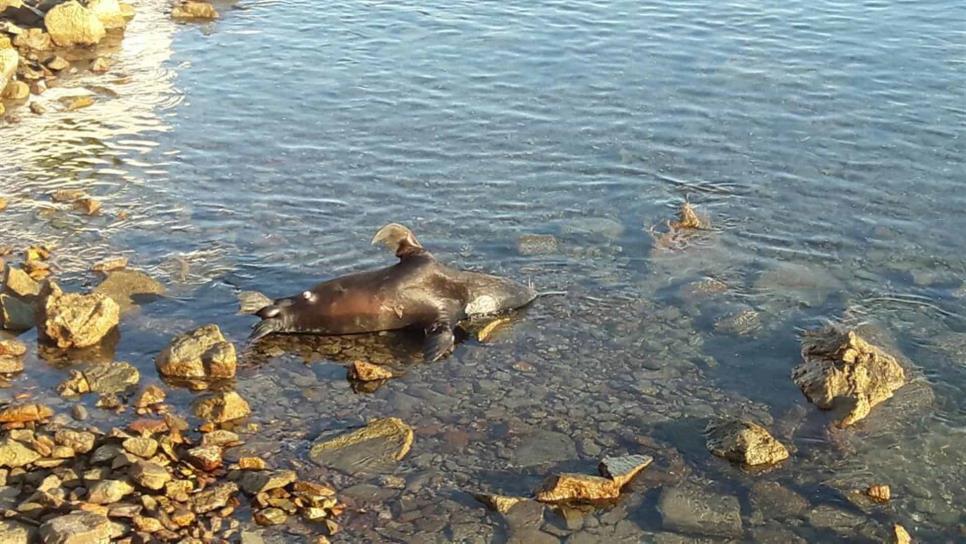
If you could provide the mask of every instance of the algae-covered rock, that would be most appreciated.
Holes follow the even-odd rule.
[[[843,427],[850,425],[866,417],[874,406],[893,396],[894,392],[905,384],[905,372],[895,356],[868,342],[852,330],[846,330],[836,326],[829,326],[818,330],[805,332],[802,342],[802,363],[793,370],[792,378],[811,402],[823,409],[842,409],[845,414],[838,424]]]
[[[789,457],[789,452],[783,445],[771,436],[765,428],[751,421],[739,420],[712,422],[707,428],[707,447],[714,455],[751,466],[777,463]]]
[[[103,24],[96,14],[74,0],[70,0],[52,8],[44,18],[45,25],[54,43],[62,47],[67,47],[77,45],[95,45],[105,36],[106,32]]]

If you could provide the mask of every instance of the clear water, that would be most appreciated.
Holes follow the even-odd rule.
[[[874,540],[899,521],[922,542],[963,539],[961,499],[966,493],[966,288],[966,213],[966,5],[961,2],[544,2],[362,2],[254,1],[222,6],[223,19],[208,25],[175,25],[163,15],[164,1],[146,0],[117,52],[111,74],[71,76],[38,100],[93,91],[99,102],[77,112],[18,113],[22,121],[1,127],[0,192],[13,200],[0,219],[3,244],[54,243],[59,276],[71,287],[91,285],[90,263],[120,253],[167,284],[171,296],[124,319],[116,355],[154,376],[152,357],[178,331],[213,321],[241,343],[252,319],[234,315],[239,288],[286,296],[330,276],[391,262],[390,256],[366,243],[376,228],[392,220],[408,224],[439,258],[460,266],[512,276],[572,295],[540,300],[488,344],[468,340],[440,365],[412,363],[417,343],[411,338],[285,339],[244,367],[236,387],[251,401],[262,430],[248,440],[253,450],[351,488],[345,541],[502,541],[521,529],[488,513],[468,495],[479,490],[525,495],[547,474],[559,469],[591,471],[604,453],[643,452],[658,459],[617,505],[593,512],[572,528],[551,512],[536,527],[572,542],[666,539],[656,507],[661,488],[683,479],[740,498],[746,539]],[[788,377],[798,358],[797,332],[828,319],[875,323],[908,358],[915,381],[849,432],[826,432],[827,417],[806,401]],[[319,431],[397,415],[417,429],[414,450],[394,471],[408,481],[405,490],[386,489],[376,475],[332,474],[310,468],[305,451]],[[747,415],[766,423],[795,450],[792,462],[765,474],[747,474],[707,454],[700,431],[717,414]],[[808,498],[812,509],[828,505],[861,516],[862,524],[830,530],[813,515],[779,523],[757,521],[748,490],[759,480],[776,481]],[[710,214],[716,229],[681,250],[660,250],[646,230],[670,218],[685,198]],[[357,357],[391,361],[406,374],[371,394],[352,392],[341,365]],[[104,214],[88,219],[49,203],[48,191],[82,187],[104,203]],[[4,395],[28,388],[44,399],[63,372],[37,359]],[[842,492],[888,482],[896,499],[863,513]],[[746,336],[714,328],[717,319],[748,307],[758,312],[762,326]],[[515,247],[520,234],[555,234],[560,250],[550,255],[522,255]],[[552,430],[574,443],[533,466],[527,452]],[[725,294],[691,296],[686,284],[709,276],[727,283]],[[312,530],[294,522],[265,534],[275,539]],[[186,404],[194,393],[179,391],[172,398]]]

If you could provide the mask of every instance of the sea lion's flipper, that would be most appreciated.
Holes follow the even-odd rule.
[[[461,307],[458,301],[449,299],[435,300],[431,311],[432,321],[425,327],[424,360],[431,363],[437,361],[449,353],[455,346],[454,328],[461,318],[460,312]]]
[[[395,255],[401,259],[418,254],[425,253],[425,250],[410,229],[402,225],[395,223],[391,223],[384,226],[376,233],[371,241],[371,244],[381,243],[394,252]]]

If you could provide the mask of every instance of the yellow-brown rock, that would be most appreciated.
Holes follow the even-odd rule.
[[[53,287],[44,304],[44,315],[40,330],[45,340],[55,343],[59,348],[82,348],[96,345],[119,323],[120,308],[111,298],[98,294],[62,293],[58,287]]]
[[[359,381],[365,382],[382,380],[391,378],[395,375],[391,371],[381,366],[362,361],[356,361],[352,363],[349,372],[350,378]]]
[[[740,463],[751,466],[773,464],[789,458],[789,453],[785,446],[772,437],[765,428],[753,422],[745,420],[714,421],[706,428],[707,440],[707,448],[715,455]]]
[[[891,498],[891,490],[888,485],[880,484],[876,484],[869,487],[866,491],[866,495],[874,501],[882,503],[888,502]]]
[[[44,23],[52,39],[56,45],[63,47],[79,45],[95,45],[106,35],[106,30],[97,15],[74,0],[70,0],[52,8],[44,17]]]
[[[613,479],[577,473],[564,473],[556,475],[550,476],[536,492],[536,500],[543,502],[588,501],[597,501],[618,498],[621,489]]]
[[[6,407],[0,410],[0,423],[23,423],[39,421],[47,419],[53,416],[53,410],[47,406],[42,404],[20,404]]]
[[[213,5],[207,2],[203,2],[188,0],[172,8],[171,17],[177,19],[193,19],[208,20],[217,19],[219,15]]]

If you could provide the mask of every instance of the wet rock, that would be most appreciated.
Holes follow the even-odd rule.
[[[96,199],[90,197],[86,197],[76,200],[73,204],[73,208],[89,216],[96,215],[101,210],[102,204]]]
[[[39,28],[30,28],[14,37],[14,45],[21,49],[27,49],[35,51],[47,51],[53,48],[52,41],[50,35]]]
[[[584,501],[597,501],[617,498],[620,493],[620,487],[613,479],[596,476],[574,473],[562,473],[562,474],[550,476],[536,492],[536,500],[543,502]]]
[[[89,68],[91,72],[99,74],[107,73],[110,69],[111,64],[107,59],[103,57],[99,57],[92,62]]]
[[[86,420],[89,416],[88,412],[86,407],[81,404],[75,404],[72,408],[71,413],[72,417],[78,421],[82,421]]]
[[[474,497],[489,508],[501,514],[507,514],[511,508],[520,502],[530,500],[524,497],[518,497],[490,494],[475,494]]]
[[[106,30],[125,28],[127,22],[121,10],[121,6],[117,0],[88,0],[87,7],[100,21]]]
[[[10,405],[6,406],[0,410],[0,423],[23,423],[40,421],[52,417],[54,413],[47,405],[33,403],[35,404],[24,404]]]
[[[262,459],[258,457],[241,457],[238,461],[238,468],[241,470],[265,470],[267,467],[267,463]]]
[[[558,240],[552,235],[527,234],[519,237],[517,241],[517,250],[519,254],[526,256],[552,254],[558,252]]]
[[[239,313],[246,315],[253,315],[263,308],[273,303],[273,300],[262,293],[255,291],[241,291],[238,295],[240,309]]]
[[[28,84],[22,81],[10,81],[7,85],[2,94],[3,99],[17,101],[26,99],[30,94],[30,92]]]
[[[74,0],[70,0],[53,8],[44,16],[44,23],[54,43],[62,47],[67,47],[77,45],[93,45],[98,43],[106,34],[104,26],[97,15]]]
[[[19,372],[23,370],[24,366],[22,360],[23,355],[26,353],[26,345],[15,339],[8,339],[4,340],[0,340],[0,374],[6,374]]]
[[[729,334],[735,336],[745,336],[750,335],[757,331],[761,328],[761,321],[758,312],[751,308],[746,308],[722,317],[716,320],[713,325],[715,332],[722,334]]]
[[[893,541],[892,539],[893,544],[911,544],[912,540],[910,535],[906,529],[900,524],[894,524],[893,527]]]
[[[777,463],[789,458],[789,452],[783,445],[771,436],[765,428],[753,422],[745,420],[715,421],[706,428],[707,440],[707,447],[711,453],[729,460],[751,466]]]
[[[255,512],[254,517],[255,521],[260,525],[266,526],[279,525],[283,523],[287,520],[287,516],[284,511],[278,508],[268,508]]]
[[[81,95],[79,96],[69,96],[60,98],[59,101],[64,107],[66,111],[74,111],[91,106],[96,102],[95,98],[91,95]]]
[[[801,516],[810,506],[808,501],[800,495],[777,482],[758,481],[752,487],[749,497],[752,509],[752,517],[760,522],[767,520],[792,518]]]
[[[39,534],[44,544],[110,544],[112,536],[111,523],[107,517],[90,512],[79,511],[74,513],[52,518],[39,527]]]
[[[239,482],[240,486],[245,492],[253,495],[284,487],[296,481],[297,477],[296,472],[289,470],[280,470],[276,471],[249,471],[244,474]]]
[[[119,306],[112,300],[104,295],[94,294],[62,293],[58,287],[52,286],[50,295],[45,299],[43,322],[40,328],[45,340],[54,343],[61,349],[90,347],[96,345],[118,324],[120,315]]]
[[[222,451],[221,447],[212,445],[202,446],[193,448],[187,451],[187,456],[191,463],[205,471],[211,472],[221,467],[223,462],[222,455]]]
[[[869,343],[854,331],[832,326],[818,330],[806,332],[802,341],[802,363],[793,370],[792,378],[811,402],[823,409],[840,409],[845,413],[838,426],[848,426],[866,417],[875,405],[891,397],[905,382],[905,372],[896,357]]]
[[[658,504],[658,509],[661,515],[663,527],[667,530],[679,532],[717,536],[738,537],[742,535],[742,526],[739,503],[736,497],[718,494],[692,484],[681,484],[674,487],[667,487],[662,491]]]
[[[28,526],[11,520],[0,520],[0,543],[5,544],[28,544],[32,539],[32,532]],[[1,5],[3,0],[0,0]]]
[[[15,49],[9,48],[0,48],[0,89],[6,88],[7,85],[16,72],[19,61],[19,54]]]
[[[173,7],[171,13],[172,18],[179,19],[191,19],[208,20],[217,19],[219,16],[213,5],[207,2],[201,2],[189,0]]]
[[[79,454],[84,454],[92,450],[96,439],[96,437],[93,433],[85,431],[79,431],[72,429],[60,429],[55,433],[54,438],[55,443],[68,447]]]
[[[511,461],[514,465],[524,467],[564,461],[573,459],[577,457],[576,447],[573,438],[566,434],[547,430],[538,430],[523,439],[520,444],[513,453]]]
[[[164,526],[161,521],[155,518],[137,515],[132,518],[132,522],[136,530],[145,533],[156,533],[163,530]]]
[[[213,485],[203,490],[192,496],[192,504],[195,512],[201,514],[209,512],[218,509],[223,508],[227,503],[238,491],[238,486],[232,482],[226,482]]]
[[[166,398],[166,393],[162,388],[153,384],[144,388],[144,389],[138,396],[135,402],[135,407],[139,410],[143,410],[164,402]]]
[[[39,453],[15,440],[8,437],[0,440],[0,467],[15,468],[21,467],[32,463],[41,457]]]
[[[53,202],[62,203],[72,203],[80,199],[85,198],[89,195],[84,190],[78,189],[59,189],[50,194],[50,197]]]
[[[221,423],[245,417],[252,413],[249,404],[235,391],[214,393],[201,398],[194,404],[194,412],[197,417],[213,423]]]
[[[31,112],[37,115],[41,115],[47,112],[47,108],[38,102],[34,101],[30,103],[29,108]]]
[[[125,481],[119,480],[103,480],[96,483],[89,489],[87,501],[96,504],[100,504],[104,505],[118,502],[126,496],[132,493],[135,488]]]
[[[128,311],[133,307],[143,302],[165,294],[164,286],[143,272],[125,269],[108,272],[105,278],[92,292],[106,295],[119,304],[122,312]]]
[[[58,386],[58,391],[63,395],[78,395],[90,392],[101,394],[121,393],[138,384],[140,377],[139,371],[131,364],[124,362],[113,362],[104,364],[95,364],[88,367],[83,371],[74,371],[69,379]]]
[[[33,327],[36,322],[37,309],[35,305],[24,301],[17,297],[6,294],[0,294],[0,325],[3,329],[13,331],[24,331]]]
[[[883,503],[888,502],[891,498],[891,490],[888,485],[880,484],[869,486],[865,493],[869,498],[876,502]]]
[[[604,458],[599,464],[598,469],[601,475],[612,480],[617,484],[619,489],[628,483],[639,473],[653,462],[653,457],[646,455],[627,455],[625,456],[616,456]]]
[[[159,445],[157,441],[151,438],[145,437],[133,437],[123,440],[122,445],[124,450],[136,456],[144,459],[148,459],[154,456],[158,449]]]
[[[364,427],[358,430],[319,440],[312,446],[309,457],[318,464],[352,474],[360,471],[379,470],[393,466],[409,452],[414,438],[413,430],[401,420],[397,418],[375,419]]]
[[[58,72],[66,69],[70,67],[70,63],[65,59],[60,56],[56,55],[46,62],[47,69]]]
[[[132,480],[139,485],[148,489],[157,490],[164,488],[166,484],[172,480],[171,474],[162,466],[156,462],[144,461],[139,461],[130,466],[129,474]]]
[[[98,262],[91,267],[91,271],[98,272],[110,272],[120,270],[122,270],[128,266],[128,258],[122,256],[120,257],[114,257]]]
[[[618,239],[624,233],[624,227],[620,222],[610,218],[602,217],[577,217],[563,224],[561,230],[564,235],[571,235],[586,236],[613,241]]]
[[[217,325],[207,325],[193,331],[177,336],[168,347],[157,356],[156,365],[161,375],[177,378],[231,378],[235,376],[236,366],[236,355],[234,345],[226,341]]]
[[[808,520],[811,525],[818,528],[827,529],[831,529],[838,532],[846,532],[860,525],[865,521],[864,517],[841,509],[830,505],[819,505],[811,510],[808,515]]]
[[[38,295],[41,289],[40,285],[21,269],[13,266],[7,266],[4,275],[4,285],[8,291],[16,295],[23,297]]]
[[[349,376],[352,380],[367,382],[388,379],[394,377],[394,374],[389,370],[381,366],[362,361],[354,361],[351,366],[349,372]]]

